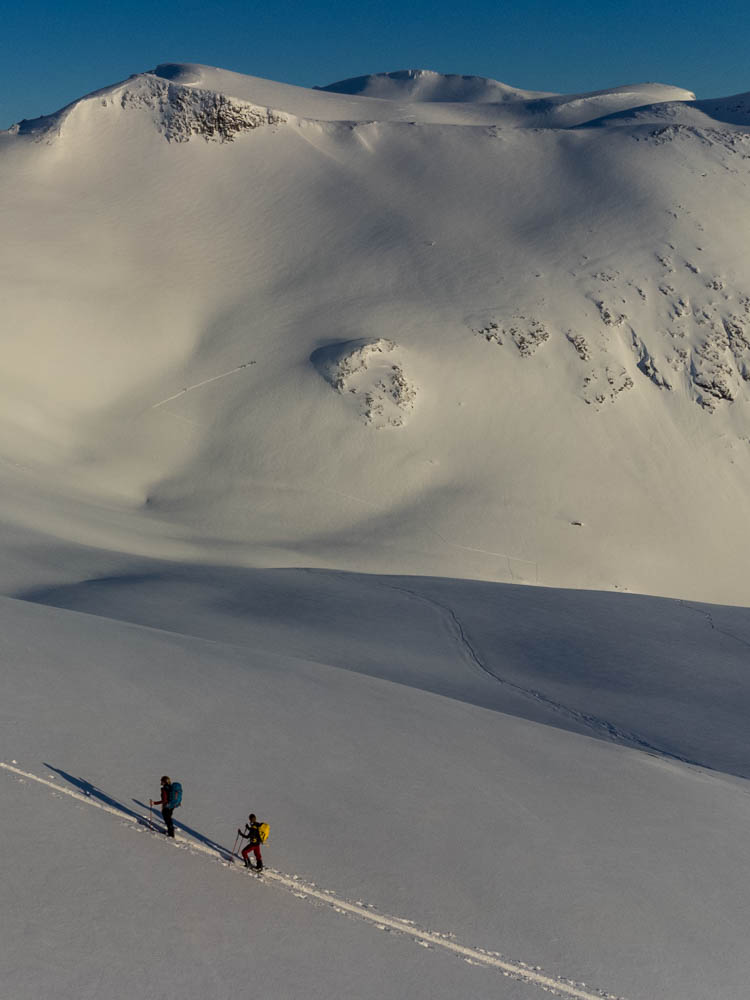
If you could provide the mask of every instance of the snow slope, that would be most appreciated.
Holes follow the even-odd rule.
[[[4,869],[5,899],[27,894],[24,922],[13,921],[4,980],[18,998],[45,994],[54,975],[57,997],[143,992],[147,976],[154,995],[229,997],[250,974],[270,996],[400,994],[407,986],[418,996],[535,997],[540,989],[405,940],[384,943],[378,927],[321,910],[272,883],[262,888],[238,871],[233,883],[219,860],[176,851],[138,831],[127,815],[143,810],[162,770],[182,779],[186,797],[179,815],[189,842],[231,848],[236,826],[251,809],[271,821],[272,835],[264,854],[273,869],[323,886],[343,901],[360,902],[469,946],[634,1000],[741,996],[748,970],[745,938],[748,800],[742,782],[384,679],[243,644],[200,639],[5,599],[1,602],[4,674],[1,760],[124,811],[122,820],[76,803],[10,773],[0,775],[6,820],[5,845],[17,863]],[[399,638],[405,667],[414,657],[410,619],[375,609],[381,628]],[[457,657],[453,670],[459,683],[468,666]]]
[[[637,124],[610,129],[488,126],[494,104],[374,98],[300,89],[197,66],[166,66],[108,89],[2,138],[3,214],[8,234],[2,253],[4,337],[0,447],[4,464],[3,512],[11,522],[87,544],[173,558],[259,565],[312,565],[648,592],[743,604],[746,600],[747,394],[750,284],[744,238],[747,191],[746,129],[667,132]],[[559,124],[654,100],[652,85],[548,101]],[[510,100],[514,121],[539,122],[525,101]],[[338,371],[321,371],[320,357],[332,357]]]
[[[743,737],[750,703],[748,688],[749,610],[627,595],[601,594],[421,577],[372,576],[317,570],[229,570],[219,567],[187,567],[141,560],[122,565],[101,576],[62,586],[32,588],[21,595],[29,601],[290,656],[296,656],[484,707],[748,778],[750,757]]]

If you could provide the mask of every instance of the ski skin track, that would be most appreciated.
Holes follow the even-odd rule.
[[[625,998],[602,990],[585,989],[584,985],[554,978],[540,970],[506,960],[496,955],[455,942],[435,932],[420,930],[406,920],[375,913],[364,906],[348,902],[332,894],[309,885],[298,879],[264,867],[262,875],[264,881],[274,881],[300,896],[309,897],[374,924],[380,929],[389,929],[406,935],[420,942],[438,947],[461,956],[470,964],[479,964],[500,970],[505,975],[563,997],[571,997],[577,1000],[625,1000]],[[86,796],[0,760],[0,768],[20,778],[34,781],[87,805],[100,809],[117,817],[150,828],[148,816],[135,818]],[[205,854],[215,860],[218,852],[198,842],[179,836],[177,840],[189,846],[191,851]],[[224,860],[233,862],[233,857],[227,849]]]

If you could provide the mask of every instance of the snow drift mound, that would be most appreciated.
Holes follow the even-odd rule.
[[[316,89],[329,92],[390,100],[402,100],[436,102],[463,102],[486,103],[516,100],[527,100],[533,97],[547,96],[546,93],[521,90],[492,79],[482,77],[440,73],[424,69],[409,69],[399,71],[374,74],[343,80]]]
[[[670,100],[654,103],[650,103],[611,114],[589,123],[593,126],[631,126],[635,124],[649,124],[712,128],[729,125],[738,128],[750,128],[750,92],[724,98],[704,100],[691,99],[678,101]]]
[[[165,63],[159,65],[152,71],[153,75],[169,81],[175,83],[186,86],[192,86],[200,84],[204,78],[203,67],[198,64],[178,63]]]
[[[539,97],[522,105],[527,127],[572,128],[609,115],[614,115],[647,104],[658,106],[668,101],[677,103],[693,99],[695,95],[691,92],[671,85],[655,83],[646,83],[619,87],[588,93]]]

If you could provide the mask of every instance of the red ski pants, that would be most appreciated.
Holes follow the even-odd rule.
[[[249,845],[244,848],[241,853],[244,860],[247,861],[248,855],[251,851],[254,852],[257,862],[262,863],[262,859],[260,847],[260,843],[255,845]]]

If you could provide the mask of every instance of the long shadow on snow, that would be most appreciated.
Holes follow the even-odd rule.
[[[44,766],[59,775],[66,781],[90,797],[134,820],[140,825],[151,829],[149,818],[113,798],[93,784],[85,779],[71,775],[62,769],[43,761]],[[218,844],[213,840],[198,832],[174,818],[175,827],[202,844],[215,851],[225,860],[231,860],[231,849]],[[132,801],[137,805],[150,812],[150,807],[134,797]]]
[[[224,860],[231,860],[232,856],[231,849],[220,845],[211,839],[191,828],[173,816],[173,823],[176,828],[211,849],[216,851]],[[132,799],[136,804],[141,806],[145,809],[149,808],[146,804],[136,799]]]

